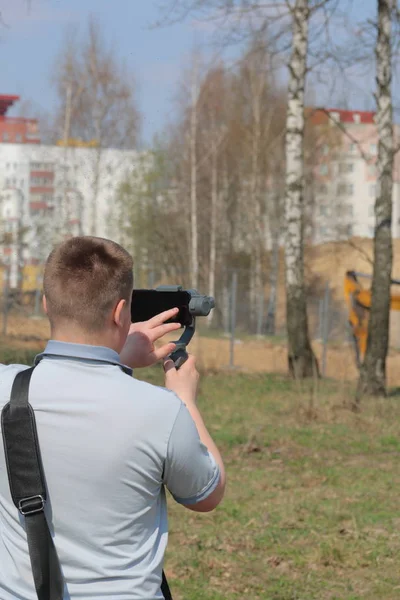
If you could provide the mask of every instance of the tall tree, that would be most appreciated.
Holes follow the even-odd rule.
[[[368,337],[366,355],[361,369],[357,395],[358,401],[363,394],[382,396],[386,395],[386,361],[389,339],[390,294],[393,255],[392,246],[392,203],[394,151],[393,144],[393,112],[391,83],[392,85],[392,23],[395,0],[377,0],[378,12],[376,50],[376,78],[377,124],[379,141],[377,163],[379,185],[375,205],[375,222],[374,263],[372,283],[372,297],[368,331]]]
[[[56,60],[53,76],[53,82],[59,99],[56,120],[59,140],[68,148],[70,138],[78,138],[82,144],[92,144],[91,167],[92,190],[91,207],[88,221],[90,234],[96,234],[98,225],[97,202],[101,177],[103,152],[104,148],[114,148],[131,149],[136,147],[139,127],[139,115],[135,99],[135,91],[133,77],[126,70],[122,62],[107,44],[98,22],[92,18],[88,21],[87,34],[81,40],[75,32],[69,32]]]
[[[292,49],[288,66],[289,76],[288,103],[286,133],[286,182],[285,205],[286,238],[285,249],[287,311],[288,351],[289,369],[294,378],[302,378],[318,374],[318,366],[309,339],[307,316],[306,296],[304,282],[304,166],[304,96],[307,62],[308,26],[310,11],[308,0],[297,0],[291,11],[293,26]]]
[[[191,234],[191,285],[195,290],[198,286],[199,257],[198,252],[198,210],[197,206],[198,202],[198,158],[197,154],[198,122],[199,80],[199,71],[198,58],[195,54],[191,73],[190,96],[190,129],[188,133],[189,137],[190,173],[190,212]]]
[[[165,3],[177,18],[183,18],[192,12],[213,17],[216,22],[222,23],[228,33],[228,41],[235,42],[251,37],[256,32],[265,36],[273,53],[278,54],[287,62],[289,73],[289,82],[286,139],[286,176],[285,215],[286,231],[285,240],[287,307],[288,353],[289,369],[293,376],[300,378],[318,375],[318,365],[310,344],[307,317],[306,296],[304,282],[304,228],[305,206],[304,181],[304,97],[309,41],[309,20],[323,10],[322,24],[314,20],[312,42],[313,59],[311,68],[315,69],[322,64],[333,60],[326,41],[330,39],[327,25],[337,5],[337,0],[286,0],[282,3],[273,1],[269,3],[258,0],[250,3],[246,0],[171,0]],[[258,195],[257,177],[252,177],[251,196]],[[261,141],[254,136],[253,157],[258,151],[257,144]],[[253,161],[253,175],[258,168]],[[275,247],[275,265],[277,255]]]

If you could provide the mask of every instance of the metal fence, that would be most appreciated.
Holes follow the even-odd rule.
[[[266,339],[284,343],[287,335],[286,329],[284,287],[281,281],[278,287],[274,326],[271,326],[271,289],[263,285],[262,292],[257,294],[250,289],[248,271],[230,270],[225,275],[223,282],[219,281],[215,287],[216,307],[209,318],[198,319],[198,334],[229,339],[229,366],[234,367],[237,363],[235,355],[235,346],[238,340]],[[314,340],[318,340],[323,346],[321,370],[325,374],[327,358],[327,348],[329,343],[347,343],[351,339],[347,323],[347,314],[342,303],[335,298],[328,285],[317,293],[309,294],[307,303],[310,337]],[[1,280],[2,284],[1,294],[2,334],[6,337],[10,332],[10,322],[17,323],[21,338],[29,338],[29,334],[23,334],[26,320],[43,318],[42,299],[42,279],[37,277],[37,285],[27,291],[10,288],[7,272],[3,271]],[[161,277],[151,270],[135,273],[135,288],[153,288],[166,283],[180,284],[190,289],[189,273],[178,273],[172,278]],[[208,293],[209,290],[200,284],[199,291]]]
[[[233,272],[231,276],[231,283],[229,297],[229,317],[227,321],[229,325],[230,353],[229,365],[232,369],[236,365],[235,354],[236,341],[242,336],[254,335],[254,339],[273,339],[278,342],[286,343],[287,335],[284,299],[277,299],[274,331],[272,335],[269,331],[269,302],[268,289],[264,290],[264,295],[260,300],[256,317],[256,334],[249,318],[250,307],[248,297],[238,284],[237,272]],[[353,339],[349,328],[347,312],[341,302],[336,299],[331,289],[326,285],[324,290],[318,295],[307,295],[307,309],[309,329],[311,340],[320,342],[322,346],[321,374],[325,376],[327,364],[327,350],[329,345],[334,343],[338,345],[352,343]]]

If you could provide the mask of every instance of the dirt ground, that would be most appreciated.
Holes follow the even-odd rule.
[[[249,372],[287,373],[287,366],[286,347],[284,343],[273,342],[265,339],[247,341],[237,340],[234,347],[234,365],[237,370]],[[10,347],[32,349],[40,351],[44,346],[49,335],[49,327],[46,319],[38,319],[10,316],[7,329],[7,337],[0,337],[0,344]],[[203,337],[197,334],[190,345],[191,352],[196,355],[200,367],[209,370],[219,370],[228,368],[230,361],[230,339]],[[326,377],[349,382],[357,379],[357,372],[353,347],[350,343],[340,345],[330,345],[327,352],[326,369]],[[391,350],[388,359],[388,383],[390,387],[400,387],[400,351]],[[320,343],[314,341],[313,346],[321,365],[322,357],[322,347]]]

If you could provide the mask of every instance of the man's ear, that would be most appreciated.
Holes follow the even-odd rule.
[[[47,300],[44,294],[43,296],[42,302],[43,308],[43,309],[46,315],[48,314],[47,305]]]
[[[127,304],[125,299],[121,299],[118,303],[114,311],[114,314],[113,319],[115,324],[119,327],[123,325],[123,320],[124,322],[123,315],[123,311],[126,305]]]

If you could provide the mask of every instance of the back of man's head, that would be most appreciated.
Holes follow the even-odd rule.
[[[57,246],[51,253],[47,261],[44,274],[44,292],[46,299],[47,312],[52,329],[56,329],[60,326],[64,327],[69,323],[87,332],[96,333],[102,331],[106,325],[109,315],[121,299],[129,302],[133,285],[133,261],[129,253],[116,243],[102,238],[84,236],[71,238]]]

